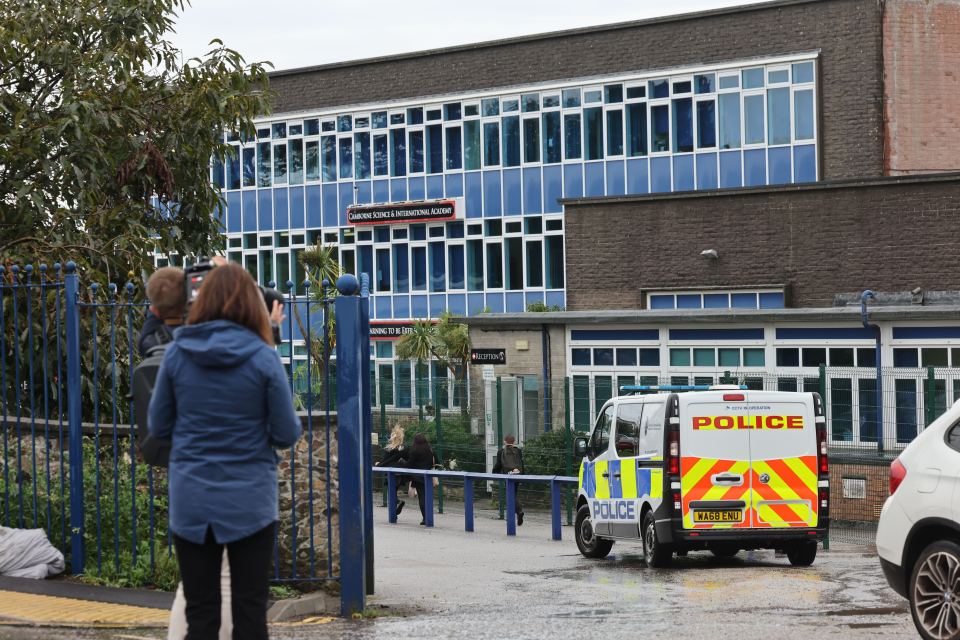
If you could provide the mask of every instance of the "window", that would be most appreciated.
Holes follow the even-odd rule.
[[[319,180],[320,176],[320,162],[319,141],[315,140],[305,142],[305,176],[307,181],[315,180]]]
[[[486,122],[484,125],[484,166],[495,166],[500,164],[499,129],[499,123],[495,122]]]
[[[353,178],[353,146],[350,138],[341,138],[338,140],[339,156],[339,177],[343,179]]]
[[[376,292],[389,292],[391,289],[391,258],[389,249],[376,249]]]
[[[648,86],[648,91],[649,97],[653,99],[669,97],[669,81],[664,79],[662,80],[657,80],[649,81]]]
[[[754,68],[752,69],[747,69],[742,71],[743,89],[762,88],[764,85],[764,68]]]
[[[422,173],[424,170],[424,135],[423,131],[410,131],[408,140],[409,158],[409,173]]]
[[[769,144],[787,144],[791,142],[790,120],[790,88],[779,88],[768,90],[767,109],[768,135]]]
[[[586,150],[585,160],[595,160],[603,158],[603,131],[602,108],[598,107],[592,107],[584,109],[584,138]]]
[[[504,167],[520,166],[520,141],[519,116],[509,116],[502,119],[502,148],[503,154],[502,163]]]
[[[623,125],[623,112],[620,110],[611,110],[606,113],[607,135],[607,155],[612,156],[623,155],[623,142],[624,138]]]
[[[522,112],[534,112],[539,110],[539,94],[535,93],[525,94],[521,96],[521,108]]]
[[[763,95],[750,95],[744,97],[745,144],[752,144],[763,143],[765,139],[764,116],[764,99]]]
[[[397,293],[407,293],[409,290],[409,262],[408,245],[404,243],[399,243],[394,245],[393,250],[394,264],[394,291]]]
[[[545,238],[546,248],[546,263],[547,273],[546,284],[547,288],[556,289],[560,289],[564,287],[564,260],[563,237],[558,235],[556,236],[548,236]]]
[[[497,241],[496,243],[490,243],[486,245],[487,286],[492,289],[498,289],[503,287],[502,245]]]
[[[568,160],[577,159],[581,158],[582,153],[581,146],[581,114],[564,114],[564,136],[565,146],[564,157]]]
[[[836,441],[852,441],[853,411],[852,380],[845,378],[840,379],[831,379],[830,402],[831,415],[830,419],[832,439]]]
[[[464,139],[463,143],[464,153],[464,168],[467,170],[475,170],[479,169],[481,165],[480,158],[480,125],[479,121],[473,120],[464,122],[463,127]]]
[[[542,117],[543,135],[543,159],[544,163],[557,163],[562,160],[561,143],[561,121],[559,112],[550,112],[544,113]]]
[[[716,146],[716,122],[715,103],[712,99],[708,101],[699,101],[696,106],[697,114],[697,148],[712,148]]]
[[[303,164],[304,160],[303,155],[303,143],[302,139],[296,139],[288,142],[288,178],[290,184],[302,184],[304,179]]]
[[[637,350],[633,348],[624,349],[619,347],[616,351],[616,366],[636,366],[637,362]]]
[[[370,139],[370,132],[359,132],[354,134],[355,177],[358,179],[369,179],[370,175],[371,160]]]
[[[412,291],[425,291],[427,287],[427,276],[426,251],[426,247],[414,247],[411,249],[412,259]]]
[[[524,286],[523,277],[523,261],[522,238],[518,237],[511,237],[504,240],[506,272],[506,283],[505,288],[512,290],[522,290]]]
[[[960,424],[956,424],[948,430],[945,440],[948,446],[956,451],[960,452]]]
[[[612,405],[605,408],[598,418],[596,424],[594,431],[591,437],[590,445],[588,449],[588,456],[591,460],[607,451],[609,444],[609,435],[613,414],[613,407]]]
[[[809,89],[799,90],[794,93],[794,112],[795,126],[794,135],[797,140],[809,140],[814,138],[814,118],[813,91]]]
[[[617,410],[615,447],[618,457],[631,457],[639,455],[640,424],[644,404],[632,403],[634,404],[621,404]]]
[[[484,283],[483,264],[483,242],[480,240],[467,240],[467,282],[468,290],[473,291],[482,291]]]
[[[657,152],[664,152],[670,150],[670,141],[669,108],[667,105],[657,105],[651,107],[652,131],[652,151]]]
[[[385,176],[389,175],[389,167],[388,138],[386,134],[382,134],[373,136],[373,172],[375,176]]]
[[[538,288],[543,286],[542,241],[528,241],[526,244],[526,260],[527,286]]]
[[[406,175],[406,137],[404,128],[390,130],[392,152],[391,159],[391,176],[398,177]]]
[[[727,93],[719,95],[720,135],[720,147],[723,149],[732,149],[739,148],[741,143],[740,95],[736,93]]]
[[[448,288],[454,290],[461,290],[465,288],[464,259],[464,247],[461,243],[460,245],[450,245],[448,248]]]
[[[426,128],[427,144],[427,155],[426,159],[427,163],[426,169],[427,173],[434,174],[443,172],[443,150],[442,125],[431,125]]]
[[[688,98],[673,100],[673,120],[674,152],[691,152],[693,148],[692,100]]]
[[[564,89],[562,93],[563,108],[575,108],[580,106],[581,102],[580,89],[576,88],[571,89]]]
[[[634,103],[627,105],[626,109],[627,129],[627,155],[631,157],[646,155],[647,151],[647,115],[645,103]]]
[[[716,75],[712,73],[707,74],[694,75],[694,86],[696,94],[713,93],[716,89]]]

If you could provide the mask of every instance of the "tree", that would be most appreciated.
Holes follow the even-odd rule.
[[[435,360],[448,369],[454,378],[461,409],[465,414],[467,409],[466,404],[465,389],[466,363],[469,357],[471,346],[468,326],[458,321],[458,316],[444,311],[435,324],[428,320],[415,320],[410,331],[397,341],[396,350],[397,357],[401,359],[416,359],[418,364],[418,379],[424,361]]]
[[[336,345],[336,320],[332,300],[338,293],[335,284],[342,272],[335,246],[323,246],[319,244],[300,253],[299,259],[304,268],[311,285],[309,307],[306,314],[308,319],[315,313],[324,313],[323,303],[325,298],[329,301],[325,308],[324,330],[313,332],[307,344],[311,358],[311,378],[314,382],[315,391],[322,405],[326,405],[328,399],[332,401],[332,396],[325,393],[324,387],[325,373],[330,365],[330,360]],[[298,325],[300,335],[306,338],[308,334],[300,306],[293,305],[292,313]],[[322,286],[324,281],[328,283],[327,287]],[[326,343],[323,337],[326,332]]]

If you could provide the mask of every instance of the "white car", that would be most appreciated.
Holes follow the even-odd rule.
[[[890,495],[883,507],[877,531],[877,546],[882,568],[891,587],[909,600],[913,619],[922,637],[931,640],[960,640],[960,401],[923,431],[893,462],[890,469]]]

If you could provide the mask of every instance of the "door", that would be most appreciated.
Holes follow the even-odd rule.
[[[609,445],[614,406],[611,402],[603,407],[598,417],[588,445],[587,457],[582,461],[580,483],[588,500],[594,531],[600,535],[609,535],[609,524],[603,513],[608,507],[610,496],[609,475]]]
[[[645,405],[639,401],[620,401],[617,405],[611,438],[613,444],[608,467],[608,478],[610,497],[607,509],[600,512],[609,523],[610,534],[617,537],[634,538],[639,537],[640,489],[638,474],[638,461]]]

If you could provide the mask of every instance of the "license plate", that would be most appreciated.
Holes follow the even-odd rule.
[[[731,509],[729,510],[702,510],[693,512],[693,521],[696,523],[741,522],[742,518],[742,511],[738,509]]]

